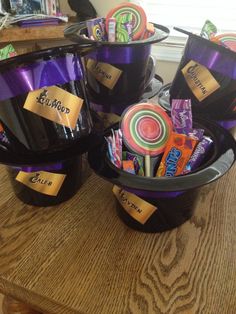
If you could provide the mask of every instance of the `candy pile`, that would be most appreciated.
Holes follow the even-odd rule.
[[[130,173],[143,176],[176,176],[186,174],[196,169],[201,164],[212,145],[213,141],[209,137],[204,135],[204,130],[193,128],[192,121],[191,101],[188,99],[172,99],[171,119],[162,108],[155,104],[147,103],[140,103],[129,107],[123,114],[121,118],[120,129],[112,132],[112,136],[106,138],[108,145],[108,154],[109,158],[114,165],[119,168]]]
[[[236,52],[236,33],[230,33],[218,34],[217,36],[217,28],[211,21],[207,20],[204,25],[201,31],[200,36],[204,37],[204,38],[208,39],[217,44],[225,47],[235,52]]]
[[[139,40],[146,39],[153,35],[155,31],[153,23],[148,23],[146,15],[142,7],[135,4],[129,3],[123,3],[109,11],[106,18],[97,18],[86,21],[86,24],[89,38],[95,40],[101,41],[118,42],[127,42]]]

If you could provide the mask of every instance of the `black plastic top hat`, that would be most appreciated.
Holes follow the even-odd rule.
[[[7,142],[0,139],[0,164],[4,164],[9,166],[30,165],[42,165],[50,163],[55,163],[59,160],[61,161],[69,159],[71,157],[84,154],[90,150],[94,147],[101,144],[103,137],[104,128],[103,127],[103,122],[99,116],[93,111],[91,111],[92,118],[93,122],[93,128],[91,132],[85,137],[81,138],[79,142],[76,141],[69,145],[65,148],[60,150],[54,151],[42,152],[22,151],[20,148],[17,154],[14,147],[13,149],[11,143],[7,143]]]
[[[131,174],[115,167],[107,157],[107,145],[104,141],[103,146],[101,146],[93,149],[89,154],[89,161],[92,168],[101,176],[115,184],[124,188],[132,189],[135,193],[139,194],[139,191],[159,192],[184,191],[200,187],[216,180],[226,173],[234,163],[236,156],[236,143],[232,135],[223,128],[212,121],[207,119],[199,117],[195,119],[194,127],[205,129],[205,134],[211,137],[214,143],[213,148],[209,155],[201,166],[193,172],[186,175],[182,175],[175,177],[144,177]],[[110,134],[110,128],[106,133]]]
[[[0,62],[0,120],[4,130],[14,144],[11,149],[21,147],[21,151],[38,152],[43,151],[60,150],[75,141],[87,136],[91,132],[92,124],[87,96],[85,88],[83,65],[81,59],[81,55],[90,51],[91,44],[88,43],[84,44],[77,44],[51,48],[33,52],[7,59]],[[26,103],[30,106],[26,108]]]
[[[150,44],[159,42],[167,38],[169,34],[169,29],[166,27],[159,24],[153,24],[155,28],[155,34],[150,37],[144,40],[139,40],[127,42],[116,42],[100,41],[96,41],[85,37],[82,35],[87,35],[87,27],[85,22],[80,22],[82,23],[77,23],[70,26],[65,29],[64,33],[65,37],[69,39],[74,42],[81,44],[88,44],[93,45],[98,48],[104,46],[115,47],[122,46],[120,47],[127,46],[148,45]]]
[[[9,70],[9,68],[13,68],[17,65],[22,65],[25,63],[31,62],[37,60],[44,59],[49,60],[52,58],[58,57],[63,55],[66,53],[76,53],[81,56],[85,55],[90,51],[94,50],[94,45],[88,42],[80,42],[82,43],[75,44],[71,44],[62,46],[47,48],[19,55],[6,59],[0,61],[0,72],[4,72],[4,70]]]
[[[186,44],[185,49],[175,76],[170,89],[170,95],[171,99],[178,98],[191,98],[192,102],[192,112],[204,114],[215,120],[236,119],[236,53],[229,49],[204,38],[178,28],[174,28],[177,30],[183,32],[189,36]]]

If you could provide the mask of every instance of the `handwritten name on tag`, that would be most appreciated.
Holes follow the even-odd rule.
[[[68,92],[56,86],[50,86],[30,92],[27,97],[23,108],[28,110],[40,116],[50,120],[67,127],[74,129],[76,125],[81,108],[83,103],[83,99]]]
[[[86,67],[90,72],[96,79],[98,81],[102,84],[108,88],[112,90],[118,81],[122,72],[121,70],[107,63],[98,62],[92,59],[88,59]]]
[[[181,70],[189,87],[192,91],[196,98],[200,101],[204,100],[206,98],[218,89],[220,86],[208,69],[200,64],[194,61],[191,61]]]
[[[114,184],[113,191],[113,192],[119,202],[128,214],[136,220],[142,224],[145,224],[146,222],[152,215],[157,209],[157,207],[156,207],[137,196],[136,195],[126,191],[115,185]]]
[[[63,174],[59,174],[43,171],[32,172],[28,172],[20,171],[17,175],[15,179],[16,181],[20,182],[26,186],[40,193],[52,196],[57,196],[58,193],[67,175]]]

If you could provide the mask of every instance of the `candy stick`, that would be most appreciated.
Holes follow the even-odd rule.
[[[145,155],[145,175],[146,177],[150,177],[151,175],[151,168],[150,170],[151,166],[151,162],[150,155]]]

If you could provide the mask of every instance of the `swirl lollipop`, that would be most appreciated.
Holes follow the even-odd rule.
[[[145,175],[150,177],[150,158],[158,155],[164,151],[167,142],[172,131],[172,124],[171,120],[165,111],[157,105],[149,103],[141,103],[131,106],[123,113],[121,121],[121,129],[123,134],[123,138],[125,143],[129,149],[137,153],[137,154],[145,156]]]
[[[215,42],[230,49],[236,52],[236,33],[224,33],[226,34],[221,34],[214,37],[213,36],[213,41],[217,41]]]
[[[124,3],[120,5],[119,5],[110,11],[108,13],[106,17],[106,29],[108,33],[108,24],[109,18],[115,18],[119,20],[121,17],[127,15],[132,14],[132,36],[133,40],[137,40],[143,35],[146,28],[147,20],[146,15],[142,7],[135,4],[129,3]]]

